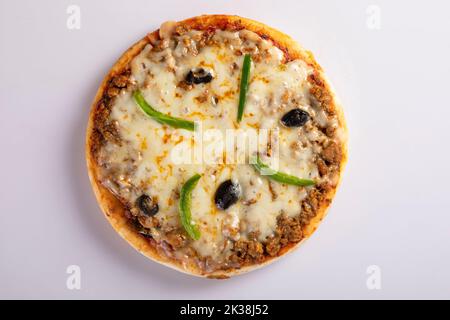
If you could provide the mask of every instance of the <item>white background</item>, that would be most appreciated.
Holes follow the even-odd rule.
[[[450,298],[450,187],[449,183],[450,63],[450,6],[444,1],[254,1],[191,0],[137,1],[11,1],[1,0],[0,9],[0,164],[0,298],[146,298],[150,299],[199,298],[217,299],[246,298],[298,299],[305,298]],[[85,130],[90,104],[102,78],[124,50],[146,33],[156,29],[163,20],[188,18],[203,13],[228,13],[256,19],[288,33],[314,53],[333,83],[343,103],[350,133],[350,158],[343,181],[327,217],[318,230],[300,249],[269,267],[226,281],[199,279],[176,272],[148,260],[136,252],[115,233],[101,214],[87,178],[84,155]],[[81,30],[69,30],[66,26],[67,8],[71,3],[81,7]],[[81,267],[81,290],[68,290],[66,268],[73,264]],[[381,290],[368,290],[366,268],[375,264],[381,268]],[[378,6],[381,14],[381,29],[376,31],[367,27],[367,7],[372,4]]]

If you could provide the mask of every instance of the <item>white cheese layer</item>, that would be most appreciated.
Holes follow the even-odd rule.
[[[312,148],[310,142],[320,138],[321,133],[313,130],[306,135],[301,128],[287,128],[280,125],[280,117],[293,108],[300,108],[308,112],[312,118],[318,117],[314,108],[309,105],[309,85],[306,78],[313,70],[304,62],[298,59],[284,64],[282,52],[271,43],[248,31],[234,32],[216,31],[213,43],[197,50],[196,41],[199,31],[191,31],[166,41],[166,48],[155,50],[149,44],[131,63],[131,79],[142,92],[147,102],[161,112],[188,120],[201,122],[202,132],[214,129],[224,137],[227,129],[270,129],[279,132],[278,138],[272,148],[272,152],[279,155],[279,170],[303,178],[320,179],[314,160],[317,151]],[[287,185],[272,181],[261,175],[247,164],[227,163],[217,164],[205,161],[193,163],[180,163],[178,158],[193,153],[196,146],[194,140],[195,133],[162,125],[144,114],[132,98],[132,92],[123,90],[113,103],[111,117],[116,123],[124,143],[120,146],[110,143],[102,150],[110,164],[124,174],[122,186],[148,194],[158,201],[159,209],[156,217],[165,228],[179,228],[178,194],[183,183],[196,173],[203,174],[192,194],[192,219],[202,233],[200,239],[192,242],[192,246],[200,256],[220,260],[228,254],[231,247],[231,240],[245,239],[250,232],[257,232],[259,240],[263,241],[276,230],[277,217],[282,213],[293,217],[301,212],[300,204],[306,195],[305,188]],[[238,124],[236,119],[243,54],[237,54],[236,50],[260,54],[261,58],[252,63],[248,97],[242,122]],[[215,207],[214,195],[219,185],[227,179],[232,179],[240,184],[242,191],[241,199],[227,210],[221,211]],[[213,79],[210,83],[193,85],[189,90],[179,86],[190,70],[201,67],[211,72]],[[202,139],[203,159],[220,160],[223,155],[214,148],[220,145],[220,139],[213,135]],[[129,191],[130,203],[139,195]]]

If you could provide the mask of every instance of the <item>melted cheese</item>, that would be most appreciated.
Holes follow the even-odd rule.
[[[321,133],[314,130],[305,135],[301,128],[285,128],[280,126],[279,119],[285,112],[300,106],[314,118],[323,119],[309,104],[307,75],[313,70],[299,59],[284,64],[282,52],[271,43],[248,31],[235,32],[217,31],[214,36],[215,44],[196,50],[195,41],[199,31],[191,31],[187,34],[171,39],[163,50],[153,50],[150,44],[131,62],[133,88],[140,88],[147,102],[161,112],[186,119],[201,122],[203,131],[215,129],[225,135],[227,129],[251,129],[258,128],[279,130],[278,143],[272,146],[279,155],[279,168],[286,173],[305,178],[320,179],[314,160],[315,152],[307,143],[320,138]],[[201,239],[192,242],[192,247],[203,257],[210,257],[219,261],[224,258],[231,248],[230,240],[245,239],[250,232],[258,232],[259,240],[263,241],[275,232],[278,216],[282,213],[293,217],[301,212],[301,200],[307,195],[304,188],[272,182],[259,174],[248,164],[212,164],[204,163],[186,164],[173,161],[174,150],[179,150],[183,156],[194,152],[194,133],[161,125],[144,114],[132,99],[131,91],[123,91],[114,101],[111,117],[118,125],[120,135],[126,143],[121,145],[109,144],[102,150],[107,162],[125,175],[124,184],[115,188],[131,187],[127,194],[131,203],[138,195],[131,190],[143,191],[158,200],[160,210],[156,216],[162,225],[168,228],[180,228],[177,193],[185,181],[197,172],[203,175],[192,194],[192,219],[201,231]],[[236,55],[235,50],[244,48],[248,52],[261,54],[261,60],[252,63],[250,84],[243,122],[238,125],[236,121],[240,77],[243,55]],[[213,198],[217,187],[226,179],[238,181],[243,189],[240,201],[225,211],[219,211],[215,206]],[[215,78],[208,84],[194,85],[190,91],[177,86],[190,70],[201,66],[210,71]],[[204,158],[219,159],[221,154],[213,151],[219,140],[212,138],[203,142]]]

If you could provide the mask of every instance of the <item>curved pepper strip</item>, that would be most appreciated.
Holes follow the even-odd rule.
[[[192,239],[197,240],[200,238],[200,233],[197,227],[192,223],[191,212],[190,207],[191,209],[191,195],[192,191],[195,187],[202,176],[198,174],[196,174],[189,179],[188,179],[182,187],[180,192],[179,211],[181,222],[184,228],[188,234]]]

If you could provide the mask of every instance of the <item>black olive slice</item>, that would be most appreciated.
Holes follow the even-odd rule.
[[[192,84],[209,83],[213,78],[211,73],[202,68],[198,68],[198,69],[191,70],[186,76],[185,80],[187,84]]]
[[[229,208],[229,207],[237,202],[240,196],[241,191],[240,184],[234,183],[230,180],[226,180],[220,185],[216,191],[215,196],[215,203],[218,209],[225,210]]]
[[[287,127],[299,127],[304,125],[309,119],[309,114],[305,111],[298,108],[291,110],[284,115],[281,119],[281,123]]]
[[[136,203],[138,207],[143,214],[147,216],[153,216],[159,211],[159,207],[157,203],[153,201],[153,199],[149,196],[145,194],[142,194],[141,196],[137,198]]]

